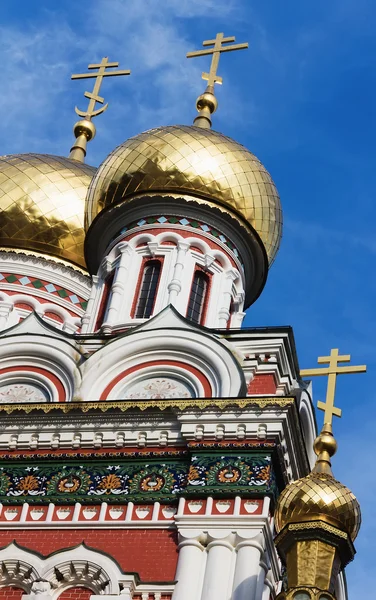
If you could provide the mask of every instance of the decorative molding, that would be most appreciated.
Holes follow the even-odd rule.
[[[28,253],[23,250],[0,248],[0,264],[3,263],[8,266],[12,264],[12,263],[17,264],[29,265],[34,268],[36,272],[42,268],[43,270],[48,269],[69,279],[74,280],[85,286],[90,286],[90,277],[86,271],[75,264],[66,262],[59,258],[55,258],[51,256],[39,255],[36,253]]]
[[[206,408],[215,407],[221,409],[232,407],[243,409],[247,407],[257,407],[261,409],[272,407],[276,407],[285,408],[294,404],[294,398],[268,397],[261,398],[249,398],[241,399],[235,398],[223,399],[215,398],[211,399],[167,400],[157,400],[135,401],[130,400],[118,401],[78,402],[73,402],[61,404],[36,404],[0,405],[0,412],[5,412],[9,414],[16,412],[23,412],[28,414],[34,411],[41,411],[46,414],[47,413],[58,410],[66,414],[77,410],[84,413],[94,410],[105,412],[116,409],[121,412],[125,412],[132,409],[139,409],[143,411],[155,408],[160,410],[175,409],[182,411],[196,408],[203,411]]]
[[[154,502],[140,504],[130,501],[125,504],[114,504],[110,502],[103,502],[95,505],[82,503],[68,504],[50,503],[46,505],[33,505],[26,502],[21,505],[0,505],[0,530],[35,529],[73,529],[77,528],[90,529],[162,529],[171,528],[176,519],[184,518],[184,522],[211,526],[215,523],[219,526],[229,526],[229,521],[241,528],[259,521],[261,517],[269,517],[269,498],[243,498],[239,496],[217,498],[209,497],[199,499],[181,498],[178,504]]]

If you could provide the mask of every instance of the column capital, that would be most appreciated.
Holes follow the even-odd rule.
[[[225,273],[226,279],[230,279],[231,281],[235,281],[239,276],[239,272],[236,270],[232,268]]]
[[[263,532],[259,531],[241,530],[236,531],[236,540],[235,545],[237,550],[244,546],[253,547],[257,549],[262,555],[265,550],[265,542]]]
[[[178,529],[178,543],[180,548],[182,544],[183,545],[187,545],[191,544],[193,545],[197,544],[201,546],[206,544],[206,535],[203,530],[195,529],[188,529],[190,530],[182,529]]]
[[[264,551],[263,547],[257,541],[253,540],[249,539],[251,540],[245,540],[238,543],[237,543],[236,547],[236,551],[244,547],[252,547],[256,549],[260,552],[260,554]]]
[[[211,267],[215,260],[215,257],[212,255],[208,253],[206,254],[205,255],[205,266],[208,270]]]
[[[187,252],[191,245],[190,242],[182,241],[178,241],[177,245],[177,249],[182,251]]]
[[[202,551],[204,551],[205,548],[198,540],[194,539],[188,539],[181,541],[178,545],[178,550],[180,550],[184,547],[188,546],[195,547]]]
[[[158,245],[159,246],[158,242],[147,242],[148,252],[149,250],[149,255],[152,257],[154,257],[158,249]]]
[[[207,548],[208,552],[211,548],[216,547],[223,547],[229,549],[231,552],[234,548],[233,544],[230,541],[218,539],[216,539],[212,541],[207,545]]]
[[[116,246],[116,250],[118,251],[120,255],[126,253],[130,253],[132,249],[131,248],[129,243],[127,242],[121,242]]]

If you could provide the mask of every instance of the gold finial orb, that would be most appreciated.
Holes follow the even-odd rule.
[[[75,136],[77,139],[80,135],[84,135],[88,141],[92,140],[95,136],[96,130],[94,123],[90,120],[86,119],[83,119],[75,123],[73,130]]]
[[[86,207],[86,227],[88,228],[98,214],[114,205],[131,202],[135,197],[149,193],[166,193],[177,194],[194,199],[199,199],[200,203],[216,208],[236,219],[248,222],[261,239],[271,265],[276,255],[282,238],[282,213],[279,196],[271,176],[259,160],[242,145],[220,133],[198,127],[177,125],[152,129],[129,139],[115,149],[101,164],[90,186]]]
[[[337,450],[337,443],[333,435],[324,429],[321,434],[315,439],[314,444],[314,448],[315,454],[319,457],[326,452],[329,457],[333,457]]]
[[[95,168],[64,157],[39,154],[21,154],[0,157],[0,248],[7,249],[59,259],[64,263],[72,263],[85,269],[83,246],[85,236],[84,221],[85,198],[91,180],[96,170]]]
[[[216,111],[218,106],[218,102],[214,94],[213,94],[209,92],[205,92],[197,98],[196,105],[198,112],[200,112],[205,109],[207,108],[209,110],[210,114],[212,114]]]

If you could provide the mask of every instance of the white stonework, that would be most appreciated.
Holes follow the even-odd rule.
[[[264,498],[262,513],[254,516],[239,514],[227,517],[215,515],[187,515],[184,510],[185,500],[181,498],[178,513],[175,519],[179,534],[179,558],[177,570],[177,583],[172,600],[226,600],[230,597],[234,600],[263,600],[265,573],[271,582],[272,598],[275,595],[280,577],[279,562],[274,545],[269,510],[269,498]],[[198,574],[192,582],[192,573]]]
[[[230,249],[214,237],[218,249],[213,249],[199,237],[183,237],[177,232],[172,230],[154,235],[149,231],[136,235],[128,241],[122,241],[115,245],[104,259],[101,265],[85,318],[85,332],[94,331],[106,279],[109,273],[114,270],[114,278],[102,328],[105,333],[121,328],[141,323],[145,320],[134,318],[131,313],[142,263],[145,257],[152,258],[157,256],[163,259],[163,263],[153,315],[157,314],[169,304],[173,305],[182,315],[186,314],[192,278],[196,266],[203,267],[211,277],[209,298],[204,325],[208,327],[219,327],[226,328],[232,296],[235,300],[234,305],[234,313],[242,313],[244,301],[244,283],[241,266],[237,258],[232,256],[237,265],[235,269],[229,258]],[[235,326],[241,326],[238,319]]]
[[[73,302],[66,298],[32,286],[23,285],[0,280],[0,330],[14,326],[22,319],[26,317],[33,311],[55,327],[72,333],[80,328],[84,311],[77,302]],[[69,291],[69,296],[82,298],[87,301],[90,293],[91,285],[89,277],[83,273],[81,269],[63,265],[61,261],[47,260],[43,257],[29,256],[22,252],[18,253],[10,251],[0,251],[0,273],[5,272],[11,274],[23,275],[22,282],[26,282],[31,277],[46,281],[52,290],[56,286],[60,286],[64,289]],[[47,316],[45,318],[45,313],[52,313],[58,316],[61,322]],[[25,305],[29,308],[15,308],[15,304]]]

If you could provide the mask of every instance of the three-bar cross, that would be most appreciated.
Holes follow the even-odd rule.
[[[130,75],[131,71],[129,70],[107,71],[107,69],[115,68],[119,66],[119,62],[108,62],[108,57],[104,57],[100,64],[88,64],[88,70],[97,69],[99,70],[95,73],[75,74],[71,76],[71,79],[77,79],[96,78],[94,88],[92,92],[85,92],[84,96],[90,100],[88,107],[86,111],[82,111],[76,107],[75,108],[76,113],[81,117],[91,120],[94,117],[104,112],[108,108],[108,103],[96,110],[95,109],[96,103],[104,104],[104,98],[99,96],[99,92],[103,81],[103,77]]]
[[[222,84],[222,78],[217,75],[217,72],[219,63],[220,53],[225,52],[246,49],[248,48],[248,43],[229,45],[222,45],[235,42],[235,37],[224,37],[224,33],[217,33],[215,40],[207,40],[203,42],[203,46],[214,46],[210,48],[187,53],[187,58],[203,56],[212,54],[212,59],[209,73],[202,73],[202,78],[208,82],[208,87],[213,88],[215,83]]]
[[[334,406],[335,398],[335,392],[337,375],[366,372],[366,365],[357,366],[339,367],[338,363],[350,362],[352,356],[348,355],[339,356],[339,349],[332,349],[330,356],[318,357],[318,364],[330,364],[327,367],[311,369],[304,369],[300,371],[300,375],[303,377],[319,376],[328,375],[328,382],[326,398],[326,402],[318,402],[317,407],[325,412],[324,417],[324,423],[331,425],[333,416],[341,417],[342,413],[341,409]]]

